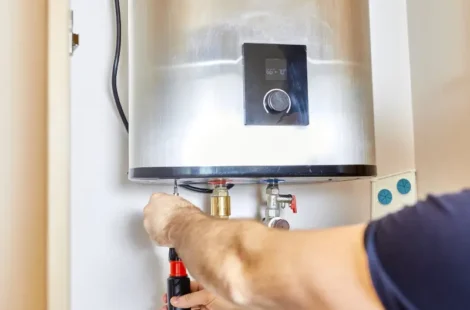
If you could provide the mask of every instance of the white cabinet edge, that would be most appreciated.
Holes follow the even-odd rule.
[[[48,7],[48,227],[47,272],[48,310],[70,310],[70,237],[69,220],[70,198],[70,77],[69,40],[70,5],[69,0],[48,0]]]

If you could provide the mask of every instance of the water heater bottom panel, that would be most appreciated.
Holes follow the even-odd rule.
[[[203,167],[147,167],[130,169],[129,174],[129,179],[133,181],[160,181],[177,179],[184,183],[206,183],[213,179],[223,178],[232,180],[231,182],[240,184],[257,183],[266,179],[285,179],[286,182],[297,182],[300,180],[307,182],[314,182],[318,180],[341,179],[354,179],[368,177],[375,177],[377,173],[377,169],[375,165],[313,165],[311,166],[245,166]]]

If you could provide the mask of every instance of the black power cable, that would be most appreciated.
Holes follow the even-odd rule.
[[[199,188],[191,185],[183,184],[178,186],[181,187],[187,190],[205,194],[212,194],[214,190],[205,188]],[[229,190],[234,187],[234,184],[227,184],[227,189]]]
[[[122,29],[121,18],[120,4],[119,0],[115,0],[114,3],[115,3],[116,25],[116,44],[114,60],[113,64],[112,77],[112,89],[115,102],[117,108],[120,115],[122,121],[127,132],[129,132],[129,126],[128,121],[122,107],[117,87],[117,78],[121,49],[121,27]]]
[[[206,194],[212,194],[213,192],[213,190],[209,189],[196,187],[191,185],[183,184],[178,186],[184,189],[199,193]]]
[[[121,19],[120,0],[114,0],[115,7],[116,25],[116,41],[115,54],[113,63],[112,76],[112,90],[115,103],[116,106],[123,124],[127,132],[129,132],[129,124],[125,114],[123,110],[118,91],[117,86],[117,78],[120,58],[121,48],[121,36],[122,26]],[[188,190],[196,192],[206,194],[212,194],[214,190],[195,187],[191,185],[181,185],[179,186]],[[233,184],[230,184],[226,187],[229,189],[233,187]]]

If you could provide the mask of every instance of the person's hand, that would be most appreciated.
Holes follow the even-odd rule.
[[[237,310],[238,308],[230,303],[220,298],[215,296],[203,288],[199,283],[195,282],[191,282],[191,293],[180,297],[173,297],[170,302],[174,307],[183,308],[197,309],[204,310]],[[163,303],[165,304],[160,310],[169,310],[167,305],[168,301],[167,294],[163,294]]]
[[[175,217],[180,214],[187,212],[201,212],[200,210],[188,201],[178,196],[161,193],[152,195],[148,204],[144,209],[144,227],[152,239],[160,246],[173,247],[169,238],[169,232],[172,225],[177,225],[183,223],[176,223]],[[186,217],[179,217],[182,220]]]

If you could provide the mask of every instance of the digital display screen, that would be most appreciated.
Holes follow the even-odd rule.
[[[265,64],[265,74],[266,80],[271,81],[283,81],[287,80],[287,60],[285,59],[266,59]]]

